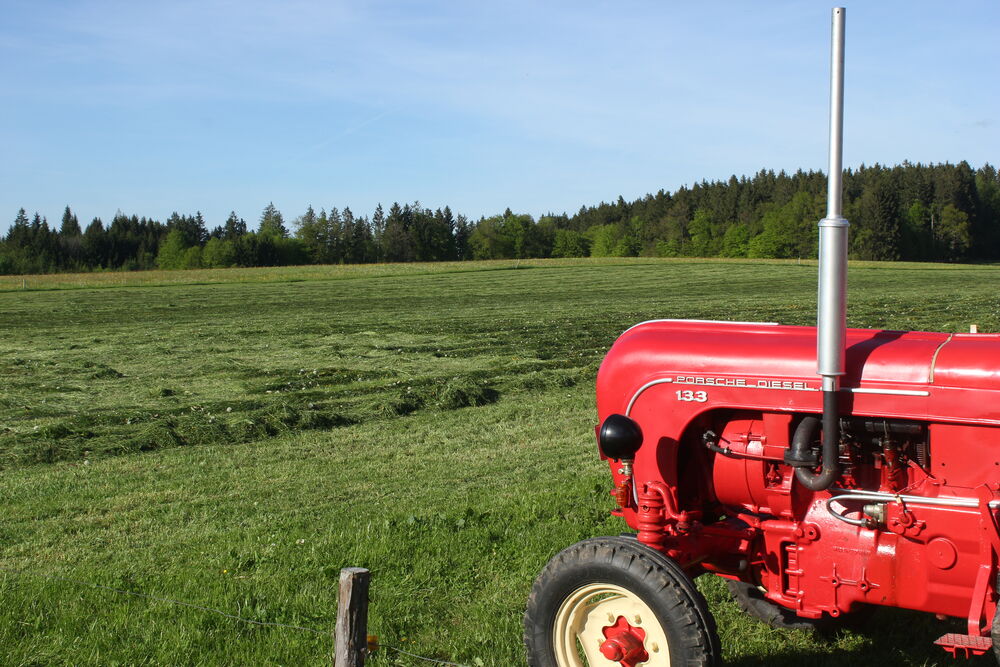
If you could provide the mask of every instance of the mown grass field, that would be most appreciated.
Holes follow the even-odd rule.
[[[580,538],[620,533],[625,525],[609,515],[608,479],[593,442],[595,373],[605,350],[625,327],[657,316],[813,323],[815,308],[815,263],[640,260],[499,262],[365,267],[323,267],[12,278],[0,282],[0,629],[0,665],[95,664],[326,664],[333,646],[329,637],[298,630],[248,625],[192,608],[36,576],[57,576],[203,605],[256,620],[332,630],[339,568],[359,565],[373,570],[371,629],[383,642],[426,656],[472,665],[522,665],[521,614],[532,581],[549,557]],[[1000,267],[860,263],[851,267],[850,325],[904,329],[1000,331]],[[951,659],[929,643],[949,626],[915,614],[883,610],[865,632],[823,637],[769,629],[741,616],[717,579],[699,581],[718,619],[728,665],[950,664]],[[371,663],[389,665],[427,664],[383,649]]]

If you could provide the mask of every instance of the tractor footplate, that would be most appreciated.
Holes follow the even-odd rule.
[[[954,657],[969,657],[982,655],[989,651],[993,645],[992,637],[977,636],[953,633],[948,633],[937,639],[934,643],[940,646]]]

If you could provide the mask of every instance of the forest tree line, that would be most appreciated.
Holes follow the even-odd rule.
[[[349,207],[306,211],[289,222],[272,203],[263,210],[253,230],[233,211],[225,222],[210,229],[202,215],[173,214],[164,222],[118,212],[107,225],[98,217],[83,227],[68,205],[57,227],[36,212],[31,218],[21,208],[0,245],[0,275],[68,271],[167,269],[482,259],[606,256],[809,258],[817,256],[817,221],[826,214],[826,176],[816,171],[789,173],[763,170],[752,176],[698,184],[669,193],[662,190],[639,199],[581,207],[574,215],[548,214],[538,218],[510,211],[473,221],[449,208],[431,210],[418,203],[379,207],[369,216],[356,216]],[[976,170],[964,161],[958,164],[870,166],[844,172],[844,213],[850,222],[850,254],[853,259],[931,261],[1000,260],[1000,178],[996,169],[988,164]]]

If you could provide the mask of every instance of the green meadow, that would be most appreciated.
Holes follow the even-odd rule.
[[[427,657],[480,667],[523,665],[521,616],[532,581],[550,557],[573,542],[626,529],[610,511],[609,478],[594,446],[594,379],[603,354],[624,328],[649,318],[693,318],[813,324],[815,316],[815,262],[623,259],[278,268],[4,277],[0,291],[0,665],[323,665],[330,661],[339,569],[356,565],[372,570],[370,629],[385,644]],[[880,610],[866,628],[825,636],[771,629],[741,615],[718,579],[698,580],[719,623],[727,665],[945,665],[953,660],[930,642],[958,625],[896,610]],[[951,331],[1000,331],[1000,266],[856,263],[850,267],[849,325]],[[369,662],[374,665],[430,665],[384,647]],[[304,629],[249,624],[157,598],[178,600],[260,622],[293,625]]]

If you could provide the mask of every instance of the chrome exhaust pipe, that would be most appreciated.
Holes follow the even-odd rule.
[[[796,464],[796,477],[805,487],[814,491],[827,490],[840,475],[839,458],[840,432],[838,398],[841,377],[845,374],[847,256],[849,223],[842,215],[843,168],[842,164],[844,75],[845,8],[836,6],[832,11],[830,118],[827,214],[819,223],[819,267],[817,325],[817,349],[818,373],[822,378],[823,402],[822,431],[822,469],[817,475],[801,456]]]
[[[845,8],[833,8],[831,67],[829,161],[827,207],[826,217],[819,222],[819,285],[817,323],[818,339],[818,374],[823,376],[823,391],[838,391],[840,378],[845,374],[847,247],[849,222],[842,215],[843,168],[842,164],[843,136],[844,58]]]

